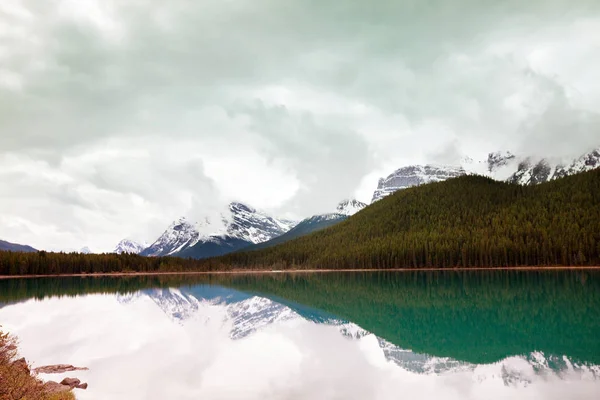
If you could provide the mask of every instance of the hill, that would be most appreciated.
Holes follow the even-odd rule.
[[[0,251],[24,252],[37,252],[37,250],[30,246],[12,243],[6,241],[0,240]]]
[[[565,265],[600,265],[600,170],[594,170],[535,186],[528,186],[499,182],[481,176],[465,176],[399,191],[385,198],[335,226],[271,248],[235,253],[208,261],[211,268],[300,268],[346,269],[359,268],[492,267]]]

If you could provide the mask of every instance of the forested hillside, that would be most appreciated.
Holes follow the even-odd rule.
[[[545,266],[550,265],[600,265],[600,169],[535,186],[524,186],[499,182],[479,176],[466,176],[400,191],[374,204],[336,226],[275,247],[256,251],[231,254],[211,261],[239,268],[260,268],[264,267],[287,268],[380,268]]]
[[[79,254],[25,253],[0,252],[0,275],[80,273],[134,271],[146,272],[227,270],[234,269],[334,269],[492,267],[535,266],[579,266],[600,265],[600,170],[595,170],[535,186],[519,186],[476,176],[465,176],[438,183],[429,184],[400,191],[376,203],[337,225],[274,247],[231,254],[205,260],[195,260],[176,258],[149,258],[127,254],[83,255]]]

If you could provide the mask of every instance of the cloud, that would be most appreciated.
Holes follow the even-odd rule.
[[[600,27],[600,4],[596,1],[547,0],[490,2],[464,0],[434,7],[423,1],[383,2],[348,1],[343,6],[333,1],[189,1],[7,0],[0,5],[0,153],[14,168],[42,168],[35,174],[63,176],[62,186],[46,188],[45,178],[34,199],[17,176],[2,178],[3,206],[0,217],[13,227],[20,220],[32,228],[26,232],[0,227],[2,238],[47,247],[109,249],[123,237],[156,231],[176,214],[197,215],[236,199],[277,214],[298,218],[331,210],[340,199],[355,195],[368,202],[378,178],[409,162],[441,162],[465,154],[477,157],[499,149],[564,157],[577,155],[597,145],[600,87],[593,71],[600,69],[597,32]],[[64,229],[74,228],[68,236],[47,233],[61,231],[51,215],[64,206]],[[13,194],[22,193],[22,202],[33,206],[19,206]],[[131,222],[116,224],[115,212]],[[68,211],[72,203],[86,212]],[[132,198],[143,206],[129,206]],[[98,222],[106,234],[97,234]]]

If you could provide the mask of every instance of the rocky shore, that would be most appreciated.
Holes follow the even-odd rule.
[[[0,400],[19,400],[23,399],[36,400],[75,400],[73,389],[79,389],[84,390],[88,388],[88,383],[82,383],[78,378],[65,378],[59,382],[51,381],[43,382],[37,374],[55,374],[76,371],[88,369],[65,364],[49,365],[32,369],[25,358],[18,358],[17,340],[12,336],[0,331]]]

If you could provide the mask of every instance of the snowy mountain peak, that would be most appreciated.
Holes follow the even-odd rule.
[[[570,161],[548,159],[550,158],[540,159],[527,158],[521,161],[513,175],[507,181],[524,185],[533,185],[557,179],[563,177],[592,170],[600,167],[600,147],[584,154],[578,158]]]
[[[336,209],[335,213],[344,215],[351,216],[355,214],[360,211],[367,206],[366,204],[354,199],[346,199],[339,203]]]
[[[257,213],[256,209],[253,208],[245,204],[238,202],[231,202],[229,205],[229,210],[233,213],[239,212],[252,213]]]
[[[277,219],[242,203],[236,202],[232,202],[229,206],[229,210],[232,217],[227,219],[230,221],[226,232],[229,236],[244,240],[255,244],[265,242],[286,232],[291,229],[290,222]]]
[[[199,223],[191,223],[187,218],[183,217],[171,223],[164,233],[149,247],[139,253],[146,256],[159,256],[172,255],[191,248],[197,244],[212,243],[217,246],[225,240],[233,239],[255,244],[265,242],[290,230],[296,223],[292,221],[282,220],[272,217],[261,211],[240,202],[231,202],[220,215],[203,218]]]
[[[124,253],[134,254],[138,254],[144,250],[147,246],[145,243],[143,244],[137,242],[129,239],[122,239],[117,245],[113,251],[113,253],[121,254]]]
[[[170,255],[192,246],[198,242],[200,238],[200,234],[194,225],[189,222],[185,217],[182,217],[171,223],[169,226],[157,240],[147,248],[140,252],[141,255],[148,256],[163,256]]]
[[[91,254],[93,253],[91,249],[89,247],[85,246],[79,250],[79,253],[84,254]]]

